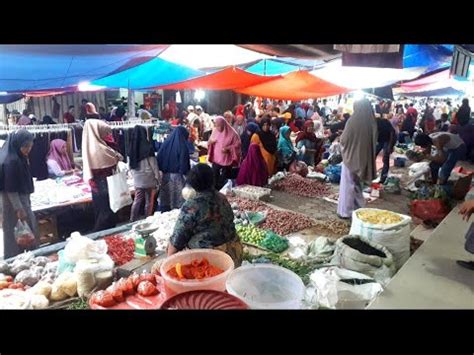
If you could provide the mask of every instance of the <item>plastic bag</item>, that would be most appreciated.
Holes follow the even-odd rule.
[[[295,160],[290,164],[289,168],[289,172],[292,173],[297,174],[303,177],[306,177],[308,174],[308,168],[307,164],[302,161],[299,161]]]
[[[427,200],[413,200],[411,203],[411,212],[412,216],[420,219],[424,222],[430,221],[431,222],[440,223],[449,213],[448,209],[444,202],[440,199],[431,199]]]
[[[126,173],[123,171],[107,177],[108,190],[109,194],[109,200],[110,208],[114,213],[126,206],[131,205],[133,201],[131,197],[130,191],[128,186],[127,181]]]
[[[219,192],[225,195],[228,196],[232,195],[232,182],[229,178],[226,183],[222,188]]]
[[[64,255],[65,261],[72,264],[76,264],[79,260],[88,259],[101,259],[107,252],[107,243],[103,240],[95,241],[89,238],[82,236],[78,233],[73,233],[67,243],[64,249]]]
[[[342,166],[340,165],[329,165],[324,171],[328,178],[331,183],[340,183],[342,168]]]
[[[26,249],[32,247],[35,243],[35,237],[28,224],[27,223],[20,220],[18,220],[14,232],[16,243],[22,248]]]
[[[308,308],[315,308],[324,307],[334,309],[364,309],[383,289],[381,285],[371,278],[363,274],[337,267],[328,267],[316,270],[310,276],[310,282],[305,293],[305,303]]]

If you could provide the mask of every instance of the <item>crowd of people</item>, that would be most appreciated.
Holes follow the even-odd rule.
[[[242,103],[218,116],[210,116],[199,104],[180,111],[173,101],[166,103],[160,117],[175,127],[163,143],[156,144],[143,126],[137,125],[133,131],[127,158],[121,155],[106,121],[119,121],[124,119],[127,110],[121,106],[112,109],[108,115],[102,107],[97,112],[94,104],[83,100],[78,119],[84,121],[82,145],[83,179],[91,185],[96,231],[112,228],[117,225],[117,216],[110,208],[107,178],[114,174],[120,161],[128,162],[135,184],[135,198],[131,209],[130,222],[158,211],[164,212],[181,207],[180,218],[170,243],[169,255],[186,247],[222,247],[239,262],[241,249],[238,245],[235,232],[216,220],[231,219],[231,210],[226,200],[216,193],[228,182],[239,185],[266,186],[269,178],[279,171],[292,171],[298,163],[316,167],[326,157],[342,163],[339,201],[337,211],[340,218],[351,218],[352,211],[365,205],[362,192],[364,183],[369,185],[377,176],[375,158],[383,153],[383,166],[380,177],[381,184],[388,178],[390,157],[396,143],[412,142],[424,149],[425,155],[431,162],[433,183],[445,184],[458,159],[468,159],[473,152],[473,126],[470,122],[470,109],[466,98],[457,110],[445,101],[435,104],[427,101],[422,109],[419,104],[361,99],[350,105],[331,104],[326,100],[312,100],[296,103],[257,99],[253,102]],[[27,220],[35,231],[36,227],[29,200],[33,185],[26,158],[33,142],[27,130],[20,130],[7,144],[0,161],[0,170],[4,209],[5,255],[10,256],[18,252],[13,245],[13,229],[17,219]],[[47,158],[48,171],[51,177],[59,177],[75,173],[80,167],[67,156],[65,141],[53,140]],[[199,164],[192,168],[191,159],[198,151],[200,155],[207,155],[211,167]],[[181,191],[187,186],[192,186],[197,194],[186,202]],[[75,122],[74,107],[70,106],[63,116],[65,122]],[[34,123],[25,111],[18,124]],[[142,117],[148,117],[149,113],[143,107],[136,113]],[[55,122],[46,115],[41,122],[51,124]],[[431,146],[436,146],[437,155],[431,156]],[[19,174],[21,178],[11,179]]]

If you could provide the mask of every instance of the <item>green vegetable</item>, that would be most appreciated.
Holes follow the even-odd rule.
[[[89,306],[86,300],[82,298],[70,304],[66,309],[69,310],[84,310],[89,309]]]

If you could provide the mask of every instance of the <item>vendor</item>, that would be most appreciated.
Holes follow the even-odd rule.
[[[298,154],[298,160],[300,160],[311,166],[316,166],[321,161],[322,157],[322,152],[323,140],[317,138],[314,132],[314,124],[312,120],[309,120],[304,123],[303,131],[299,132],[296,139],[297,148],[305,147],[305,152]]]
[[[50,142],[50,149],[46,159],[47,159],[48,173],[51,178],[62,177],[66,175],[70,175],[74,173],[77,169],[74,169],[74,164],[70,159],[67,152],[67,145],[65,141],[60,139],[56,139]]]
[[[207,164],[198,164],[191,169],[186,182],[196,191],[196,195],[186,201],[182,207],[168,246],[168,256],[176,253],[186,248],[193,249],[204,248],[221,250],[228,254],[233,260],[236,267],[240,266],[242,261],[243,248],[233,223],[234,215],[231,207],[225,196],[219,193],[214,187],[214,176],[213,171]]]
[[[25,130],[21,130],[10,135],[0,151],[0,188],[3,207],[3,227],[4,258],[14,257],[23,251],[16,242],[14,230],[18,220],[22,220],[28,224],[36,238],[38,238],[38,230],[36,218],[31,208],[30,196],[34,191],[34,185],[28,160],[28,156],[33,146],[33,135],[29,132]]]
[[[462,139],[458,135],[446,132],[436,132],[429,135],[425,134],[418,134],[415,138],[415,144],[423,148],[424,148],[425,158],[431,161],[430,166],[432,179],[433,183],[439,183],[439,185],[445,185],[458,160],[464,159],[466,152],[466,146]],[[436,148],[438,153],[434,156],[431,156],[431,148],[433,144]]]

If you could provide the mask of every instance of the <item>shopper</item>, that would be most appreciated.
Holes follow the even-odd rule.
[[[223,116],[228,124],[232,127],[234,123],[234,116],[232,112],[233,111],[227,110],[223,115]]]
[[[10,135],[4,144],[0,151],[0,190],[3,203],[3,226],[4,258],[14,257],[24,250],[15,242],[14,230],[18,220],[22,220],[28,224],[37,240],[31,247],[37,246],[38,242],[38,229],[36,219],[31,207],[30,195],[34,192],[34,185],[28,160],[28,156],[33,146],[34,136],[29,132],[23,129]]]
[[[100,119],[100,116],[96,109],[95,105],[93,103],[89,102],[85,105],[86,113],[86,117],[85,115],[86,120],[91,119]]]
[[[110,117],[109,120],[110,121],[115,122],[119,122],[123,121],[123,117],[125,116],[126,111],[124,107],[123,106],[119,106],[112,112]]]
[[[284,170],[289,170],[290,164],[295,160],[296,156],[296,152],[290,138],[291,131],[289,126],[284,126],[280,128],[280,132],[277,149],[278,161],[278,165],[281,170],[286,169]]]
[[[396,141],[396,134],[394,129],[389,119],[387,114],[383,114],[383,117],[376,117],[378,134],[377,139],[377,145],[375,153],[375,158],[383,149],[383,166],[379,182],[383,184],[387,178],[389,170],[390,156],[393,151],[394,146]]]
[[[314,132],[314,124],[312,120],[309,120],[304,123],[303,131],[298,133],[295,143],[296,143],[298,149],[304,148],[305,151],[298,154],[297,159],[303,161],[309,166],[316,166],[321,160],[322,156],[322,152],[323,140],[317,138]]]
[[[251,143],[251,140],[254,134],[259,131],[259,126],[255,123],[251,122],[246,125],[246,128],[244,132],[240,137],[241,139],[242,151],[242,158],[243,160],[246,156],[248,151],[248,149]]]
[[[63,122],[66,123],[73,123],[75,122],[74,111],[74,106],[72,105],[68,107],[68,111],[63,114]]]
[[[215,127],[208,142],[209,151],[208,152],[208,159],[212,164],[212,168],[214,172],[215,189],[219,190],[223,187],[227,180],[231,178],[232,168],[240,166],[241,156],[241,144],[240,137],[227,121],[222,116],[218,116],[215,121]]]
[[[82,99],[81,102],[80,112],[79,119],[81,121],[85,121],[87,113],[86,106],[88,102],[88,100],[86,99]]]
[[[185,180],[184,176],[190,171],[190,152],[188,146],[189,133],[184,126],[177,126],[169,137],[165,141],[159,150],[157,159],[159,170],[163,173],[159,195],[159,208],[161,212],[164,212],[181,207],[184,201],[182,194],[182,190],[185,185]]]
[[[160,174],[153,146],[147,136],[147,131],[145,127],[137,125],[132,130],[129,154],[129,164],[134,181],[135,193],[135,197],[131,209],[131,222],[138,220],[143,209],[143,204],[145,208],[145,216],[149,216],[153,214],[153,199],[152,201],[153,192],[159,187],[160,179]]]
[[[166,103],[161,113],[161,118],[166,121],[170,121],[173,118],[169,103]]]
[[[50,142],[50,149],[48,154],[46,158],[47,159],[48,173],[51,178],[62,177],[66,175],[72,175],[75,171],[73,161],[72,163],[67,152],[67,144],[64,140],[56,139]]]
[[[350,218],[354,210],[365,206],[365,201],[362,192],[362,182],[370,183],[376,176],[375,152],[377,141],[377,125],[372,107],[367,98],[354,102],[354,111],[345,128],[340,138],[343,159],[341,177],[339,198],[337,212],[339,217],[344,218]]]
[[[17,125],[31,125],[32,123],[32,122],[28,115],[28,110],[23,110],[23,112],[19,119],[17,123]]]
[[[456,115],[457,121],[461,127],[469,123],[471,118],[471,109],[469,105],[469,100],[466,98],[462,100],[462,104],[458,111]]]
[[[260,126],[260,130],[253,135],[250,142],[259,145],[261,153],[265,162],[268,171],[268,175],[271,176],[275,173],[276,169],[277,140],[270,128],[271,121],[266,118],[261,120]]]
[[[260,147],[256,144],[252,143],[249,148],[248,153],[243,161],[241,166],[239,172],[236,182],[237,185],[251,185],[263,187],[263,186],[267,185],[269,176],[267,169],[263,168],[265,166],[265,162],[261,153]]]
[[[233,127],[234,129],[240,137],[244,132],[246,127],[246,123],[243,115],[236,115],[236,119],[234,124]]]
[[[436,132],[429,135],[425,134],[418,134],[415,138],[415,144],[425,149],[424,150],[425,158],[431,161],[430,164],[432,182],[436,184],[442,185],[446,184],[458,160],[464,159],[466,155],[466,145],[459,135],[446,132]],[[434,156],[431,155],[431,149],[433,145],[436,147],[437,154]]]
[[[184,249],[215,249],[220,250],[228,254],[233,260],[236,267],[240,266],[242,261],[243,248],[237,233],[233,222],[234,216],[232,209],[226,198],[215,189],[214,174],[213,170],[206,164],[197,164],[190,172],[187,178],[187,183],[196,191],[196,195],[185,202],[182,207],[172,235],[169,243],[167,252],[168,256],[172,255]]]
[[[113,139],[111,127],[103,121],[98,119],[88,119],[84,125],[82,142],[83,174],[84,181],[88,181],[91,187],[92,193],[93,206],[95,214],[95,232],[115,227],[117,222],[117,216],[110,208],[107,177],[114,174],[119,161],[123,160],[122,156],[119,152],[118,146]]]
[[[47,115],[45,115],[42,119],[42,124],[47,125],[49,125],[56,124],[56,123],[51,116]]]

